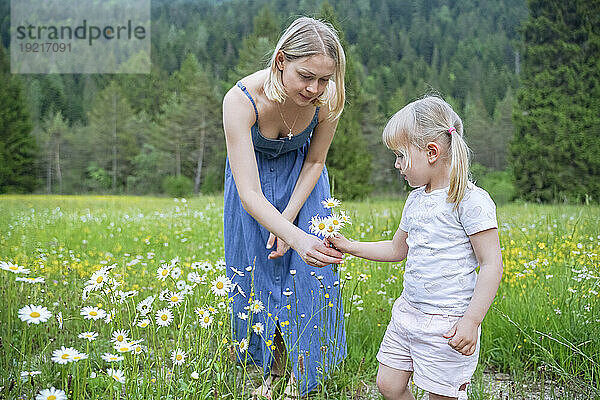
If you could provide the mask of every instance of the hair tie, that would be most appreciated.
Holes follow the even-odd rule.
[[[456,132],[456,131],[455,127],[452,127],[448,129],[448,133],[451,134],[454,132]]]

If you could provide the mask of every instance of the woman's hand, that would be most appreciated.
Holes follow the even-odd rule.
[[[479,323],[472,320],[463,316],[456,323],[447,333],[443,335],[444,338],[449,339],[448,344],[457,351],[466,356],[470,356],[475,352],[477,343]]]
[[[271,249],[277,239],[277,245],[276,249],[269,254],[268,259],[273,259],[278,258],[284,255],[290,247],[288,244],[281,239],[277,237],[271,232],[266,245],[266,249]]]
[[[343,261],[343,254],[339,251],[333,248],[329,247],[322,241],[315,236],[305,233],[303,237],[298,242],[296,250],[297,252],[307,264],[313,266],[321,268],[331,264],[341,264]]]

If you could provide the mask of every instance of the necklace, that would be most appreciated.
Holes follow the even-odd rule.
[[[291,127],[288,125],[283,116],[280,106],[279,102],[278,104],[278,108],[280,116],[286,127],[289,131],[287,135],[286,135],[288,138],[288,140],[291,140],[294,135],[292,134],[292,130],[294,127],[299,115],[299,113],[296,114],[296,117]]]

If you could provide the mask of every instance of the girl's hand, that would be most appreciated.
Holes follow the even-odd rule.
[[[278,258],[284,255],[290,247],[288,244],[281,239],[277,237],[271,232],[266,245],[266,249],[271,249],[276,239],[277,241],[277,245],[276,249],[269,254],[268,259],[273,259]]]
[[[309,265],[321,268],[331,264],[339,264],[343,262],[343,254],[339,251],[333,248],[328,247],[325,243],[313,235],[306,234],[298,242],[297,248],[295,249],[305,262]]]
[[[451,329],[447,333],[442,336],[451,340],[447,343],[455,350],[466,356],[470,356],[475,352],[477,343],[479,324],[469,318],[461,317]]]
[[[349,240],[339,233],[335,233],[333,237],[326,238],[326,243],[333,245],[335,248],[344,253],[351,253],[351,249],[352,241]]]

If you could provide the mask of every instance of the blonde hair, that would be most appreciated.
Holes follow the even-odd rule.
[[[282,80],[282,71],[277,68],[276,59],[278,53],[282,52],[286,60],[291,61],[301,58],[316,55],[325,55],[330,57],[334,60],[336,65],[334,75],[335,85],[330,81],[324,93],[312,102],[316,106],[323,106],[328,104],[330,110],[329,119],[335,119],[340,116],[344,108],[345,96],[344,78],[346,65],[345,54],[335,30],[330,24],[308,17],[300,17],[289,26],[280,38],[272,55],[268,69],[269,73],[263,85],[267,98],[281,103],[285,100],[286,96]]]
[[[461,119],[448,103],[436,96],[427,96],[405,106],[390,119],[383,132],[383,140],[388,149],[401,152],[407,159],[407,165],[410,166],[410,161],[408,148],[411,144],[420,149],[424,149],[427,143],[433,141],[448,148],[450,163],[450,184],[448,192],[448,201],[455,204],[455,211],[465,194],[466,190],[469,185],[469,161],[470,151],[463,137],[463,124]]]

